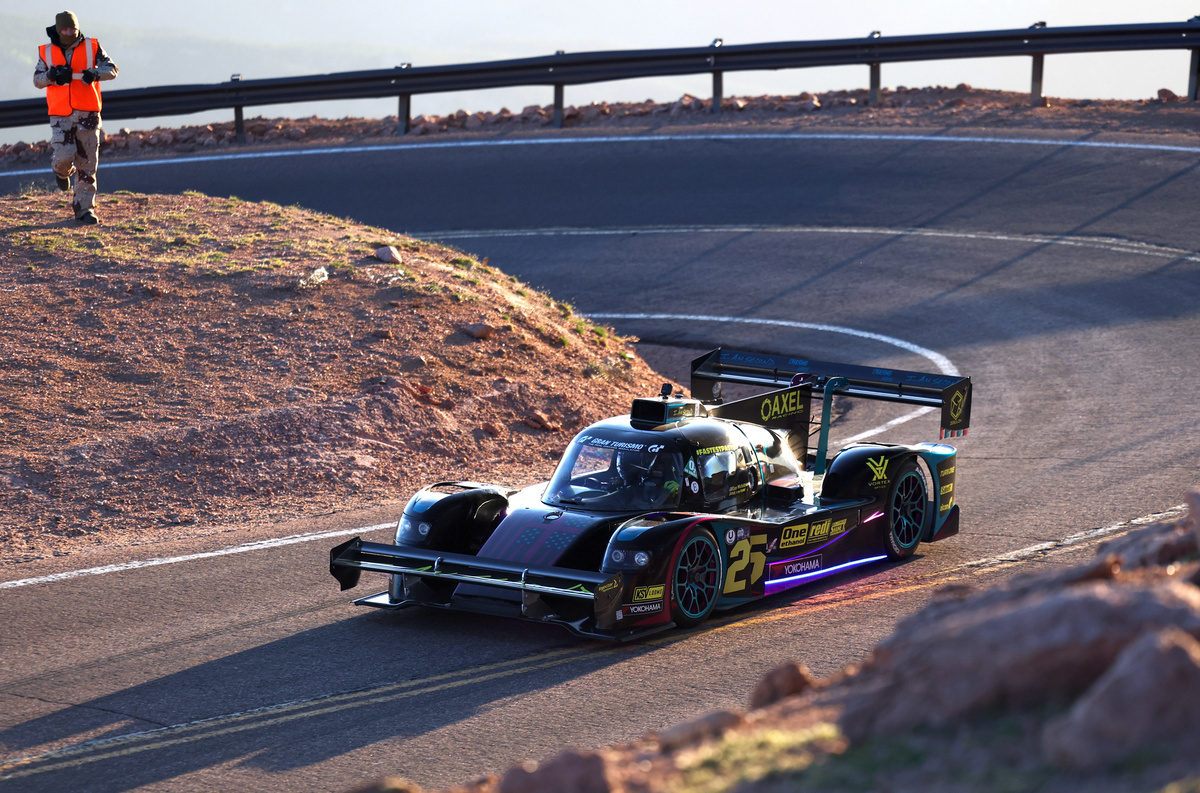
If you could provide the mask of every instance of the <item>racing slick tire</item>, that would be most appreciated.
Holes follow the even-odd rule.
[[[903,559],[913,555],[920,541],[930,512],[927,483],[915,460],[909,459],[900,466],[896,477],[889,489],[885,507],[886,521],[885,552],[890,559]]]
[[[714,536],[706,527],[694,526],[685,534],[670,565],[669,589],[672,620],[680,627],[692,627],[704,621],[712,611],[720,595],[723,581],[723,568],[720,551]]]

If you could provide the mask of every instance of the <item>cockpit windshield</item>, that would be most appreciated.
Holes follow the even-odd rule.
[[[663,446],[621,442],[586,435],[576,439],[568,449],[548,486],[544,499],[548,504],[574,506],[595,511],[624,511],[670,509],[678,506],[680,495],[682,459],[680,454],[665,450]]]

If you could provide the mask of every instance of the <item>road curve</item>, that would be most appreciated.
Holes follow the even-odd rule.
[[[364,613],[350,607],[325,573],[325,543],[311,543],[0,590],[6,621],[0,632],[0,790],[59,790],[338,789],[382,773],[400,773],[427,785],[446,784],[560,747],[626,740],[708,708],[739,706],[763,666],[794,657],[824,674],[856,659],[946,579],[990,580],[1086,555],[1086,542],[982,568],[962,565],[1171,507],[1197,478],[1199,398],[1191,384],[1200,368],[1200,232],[1191,221],[1200,151],[960,141],[811,138],[758,140],[649,140],[552,146],[452,147],[162,165],[101,171],[105,188],[165,192],[189,189],[300,205],[449,241],[589,312],[732,318],[610,320],[620,330],[663,343],[698,347],[719,344],[925,369],[930,362],[893,345],[842,333],[746,320],[835,325],[895,337],[940,353],[975,381],[972,434],[961,443],[963,534],[926,548],[911,562],[825,582],[715,621],[703,629],[620,648],[578,641],[556,630],[465,615]],[[385,511],[276,528],[279,534],[383,523]],[[850,411],[843,438],[892,416],[870,406]],[[879,437],[926,440],[936,425],[922,417]],[[51,569],[48,563],[11,575],[24,578]],[[0,175],[0,189],[14,189],[19,178]]]

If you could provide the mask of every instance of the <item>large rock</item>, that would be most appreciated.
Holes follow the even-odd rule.
[[[749,701],[749,707],[753,710],[763,708],[787,697],[801,693],[811,687],[815,681],[810,671],[805,665],[794,662],[788,662],[769,670],[758,682],[752,692]]]
[[[567,750],[538,766],[515,766],[505,773],[499,782],[498,793],[614,793],[624,789],[603,754],[591,752],[583,753],[573,750]]]
[[[1189,514],[1186,518],[1174,522],[1154,524],[1128,533],[1100,545],[1097,554],[1110,554],[1120,557],[1122,569],[1130,570],[1143,567],[1168,565],[1196,554],[1200,549],[1200,533],[1193,529],[1194,523]]]
[[[923,621],[918,617],[906,621],[876,649],[848,690],[841,722],[842,730],[852,739],[904,730],[923,723],[942,724],[984,709],[999,706],[1025,706],[1048,701],[1070,701],[1097,680],[1128,645],[1147,631],[1173,626],[1200,636],[1200,589],[1184,581],[1168,580],[1151,584],[1127,584],[1105,581],[1087,581],[1056,591],[1035,590],[1010,601],[988,602],[977,608],[969,601],[956,610],[942,610],[940,619]]]
[[[1042,738],[1043,751],[1052,762],[1068,767],[1090,769],[1117,762],[1139,747],[1152,742],[1183,743],[1200,747],[1200,642],[1177,628],[1167,628],[1143,636],[1125,649],[1111,666],[1074,705],[1066,717],[1051,722],[1045,727]]]

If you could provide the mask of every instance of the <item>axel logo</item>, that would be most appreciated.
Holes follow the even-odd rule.
[[[882,456],[876,460],[868,459],[867,464],[873,475],[872,484],[877,483],[882,481],[887,482],[887,475],[886,470],[889,461]]]
[[[763,421],[768,422],[774,419],[800,414],[805,410],[807,402],[800,391],[790,391],[779,395],[765,398],[760,404],[760,414]]]
[[[956,391],[951,399],[950,410],[950,418],[955,424],[961,420],[966,401],[966,391]]]

